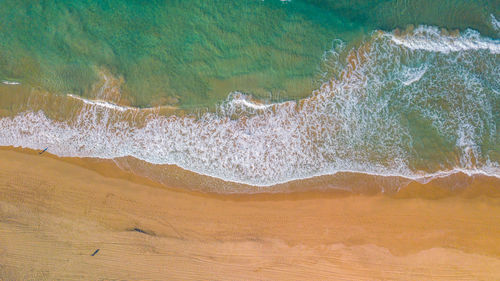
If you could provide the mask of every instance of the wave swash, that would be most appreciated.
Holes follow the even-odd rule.
[[[375,31],[369,40],[356,49],[348,50],[340,43],[324,57],[330,78],[307,99],[271,104],[262,104],[252,101],[249,96],[235,92],[213,112],[192,116],[161,115],[153,109],[140,109],[120,106],[100,100],[86,100],[72,96],[64,97],[79,102],[79,109],[71,111],[66,119],[50,118],[48,113],[34,107],[13,116],[0,119],[0,146],[18,146],[39,149],[49,146],[51,152],[60,156],[111,158],[130,156],[155,164],[173,164],[188,170],[229,181],[258,186],[268,186],[293,180],[348,171],[379,175],[393,175],[416,179],[457,171],[485,174],[500,177],[500,41],[482,37],[476,31],[468,30],[460,34],[450,34],[433,27],[421,26],[409,31],[388,33]]]

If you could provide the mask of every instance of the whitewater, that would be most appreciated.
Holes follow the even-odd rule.
[[[500,177],[500,133],[498,129],[500,122],[500,41],[482,36],[474,30],[468,30],[458,35],[443,33],[436,27],[421,26],[402,33],[377,31],[359,47],[347,50],[342,43],[329,51],[325,58],[331,78],[326,79],[320,88],[303,100],[268,104],[255,101],[249,94],[234,92],[213,112],[187,116],[163,115],[154,109],[140,109],[116,104],[105,100],[87,99],[73,95],[66,97],[79,103],[64,119],[52,118],[41,108],[34,106],[18,114],[0,119],[0,145],[40,149],[48,147],[50,152],[60,156],[105,158],[110,159],[129,156],[154,164],[172,164],[187,170],[232,182],[261,186],[269,186],[290,181],[347,171],[386,176],[398,176],[424,181],[430,178],[460,172]],[[61,103],[61,112],[65,104]]]

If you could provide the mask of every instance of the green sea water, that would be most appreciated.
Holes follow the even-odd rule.
[[[397,177],[425,182],[429,179],[459,173],[500,177],[500,1],[321,1],[317,0],[165,1],[25,1],[0,0],[0,145],[45,149],[59,156],[115,159],[130,156],[148,163],[132,170],[162,182],[163,173],[150,168],[156,165],[174,165],[204,175],[254,186],[270,186],[295,180],[342,173],[360,173],[384,177]],[[155,105],[172,105],[176,107],[159,107]]]
[[[88,96],[100,70],[110,71],[115,77],[124,77],[123,94],[134,106],[145,107],[160,103],[168,103],[184,108],[209,107],[224,100],[232,90],[242,91],[260,99],[275,101],[306,97],[324,81],[325,53],[333,47],[334,41],[340,39],[348,45],[355,45],[364,40],[374,29],[391,30],[411,24],[423,24],[461,30],[472,28],[489,37],[498,38],[498,33],[490,23],[490,16],[500,18],[499,1],[365,1],[301,0],[283,1],[274,0],[196,1],[81,0],[61,1],[1,0],[0,5],[0,80],[16,81],[55,93]]]

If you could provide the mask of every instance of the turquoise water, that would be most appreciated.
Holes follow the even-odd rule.
[[[44,149],[59,156],[113,158],[129,156],[154,164],[172,164],[194,172],[229,181],[259,186],[266,186],[323,175],[351,172],[382,176],[395,176],[422,181],[459,172],[471,175],[484,174],[500,178],[500,19],[497,1],[164,1],[35,2],[6,1],[0,9],[1,20],[0,79],[5,83],[0,88],[0,145]],[[171,105],[184,110],[150,106]],[[151,178],[162,177],[151,172]]]
[[[124,78],[123,94],[132,104],[142,107],[161,104],[170,104],[186,108],[210,106],[225,99],[231,91],[237,90],[252,94],[258,98],[274,101],[306,97],[322,83],[322,57],[332,46],[334,40],[340,39],[349,44],[358,44],[375,29],[390,30],[410,24],[424,24],[456,29],[474,28],[486,36],[495,37],[499,35],[490,24],[491,14],[499,18],[498,1],[280,1],[276,0],[204,1],[26,1],[4,0],[0,9],[0,79],[18,81],[45,89],[51,92],[89,96],[93,84],[97,82],[100,70],[105,70]]]

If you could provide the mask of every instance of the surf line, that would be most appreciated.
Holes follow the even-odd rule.
[[[4,84],[9,85],[17,85],[21,84],[19,82],[11,81],[5,81],[7,80],[1,82]]]

